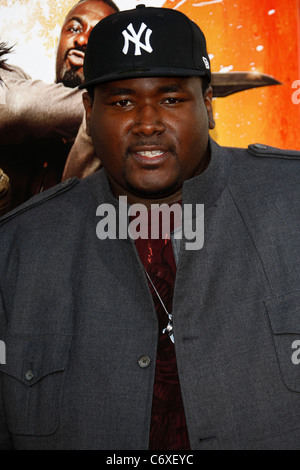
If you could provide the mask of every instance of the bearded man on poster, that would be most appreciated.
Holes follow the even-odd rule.
[[[117,7],[112,0],[81,0],[70,11],[66,17],[63,24],[57,50],[56,63],[56,84],[50,84],[37,80],[32,80],[30,76],[18,67],[11,66],[0,69],[0,75],[2,82],[0,89],[0,139],[1,143],[0,166],[10,179],[12,190],[10,205],[6,207],[5,212],[21,204],[34,195],[60,182],[67,157],[73,144],[84,115],[84,109],[82,105],[82,92],[76,87],[83,82],[83,62],[85,50],[90,33],[94,26],[103,18],[117,11]],[[84,141],[85,135],[81,130],[79,141],[77,145]],[[94,161],[93,170],[99,167],[99,161]]]

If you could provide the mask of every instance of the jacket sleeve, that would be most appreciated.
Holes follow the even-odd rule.
[[[2,373],[0,369],[0,450],[13,450],[13,444],[7,425],[5,413],[5,409],[3,400],[2,381]],[[4,350],[5,344],[3,340],[5,337],[5,328],[6,330],[5,323],[6,325],[5,315],[2,298],[0,292],[0,335],[1,345],[0,352],[1,350],[0,358],[0,362],[2,365],[2,367],[5,367],[5,357]]]
[[[1,77],[3,81],[1,85],[0,116],[0,140],[2,144],[12,144],[21,143],[32,139],[47,138],[64,138],[68,140],[74,140],[82,120],[84,109],[82,101],[82,90],[68,88],[61,84],[49,84],[39,80],[33,80],[29,77],[21,74],[15,69],[11,70],[1,70]]]

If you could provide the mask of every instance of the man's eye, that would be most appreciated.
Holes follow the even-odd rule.
[[[76,34],[80,34],[82,31],[82,29],[78,27],[73,27],[69,28],[70,31]]]
[[[74,33],[75,34],[79,34],[81,33],[83,28],[81,23],[76,21],[72,21],[66,25],[66,29],[70,32]]]
[[[184,100],[182,100],[178,98],[172,97],[168,97],[170,98],[166,98],[163,102],[166,104],[170,105],[174,105],[182,102]]]
[[[126,99],[122,100],[120,100],[114,103],[117,107],[125,108],[130,106],[132,104],[130,100]]]

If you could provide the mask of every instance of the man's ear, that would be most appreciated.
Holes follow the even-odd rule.
[[[86,122],[86,132],[88,136],[92,136],[90,134],[90,123],[92,108],[93,104],[92,99],[90,96],[88,92],[84,92],[82,97],[85,110]]]
[[[211,129],[211,130],[215,128],[215,123],[213,115],[213,108],[212,104],[213,96],[213,90],[211,86],[209,86],[205,92],[204,94],[204,98],[205,104],[207,111],[209,123],[209,129]]]

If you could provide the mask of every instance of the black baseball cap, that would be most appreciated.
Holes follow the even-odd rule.
[[[181,12],[172,9],[148,7],[139,4],[136,9],[117,12],[103,19],[93,28],[88,41],[84,62],[84,70],[85,82],[78,88],[87,88],[100,83],[131,78],[148,77],[180,76],[185,77],[193,76],[206,77],[210,83],[211,77],[210,62],[206,47],[205,37],[198,25]]]

